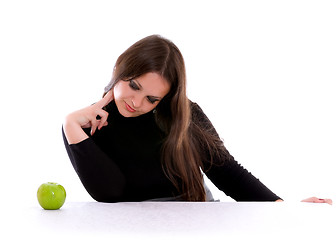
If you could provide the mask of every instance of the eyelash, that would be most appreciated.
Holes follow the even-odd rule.
[[[129,86],[134,90],[140,90],[136,83],[133,83],[135,82],[131,79],[129,82]]]
[[[129,82],[129,85],[131,89],[136,90],[140,90],[140,89],[135,82],[131,79]],[[153,104],[157,101],[159,100],[155,99],[152,99],[151,97],[147,97],[147,100],[152,104]]]

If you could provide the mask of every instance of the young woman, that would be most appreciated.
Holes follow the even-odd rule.
[[[213,201],[211,194],[203,183],[203,172],[223,192],[237,201],[281,201],[280,197],[271,191],[250,173],[234,160],[225,147],[211,123],[199,106],[188,99],[186,93],[186,77],[184,61],[179,49],[170,41],[157,35],[153,35],[138,41],[119,56],[114,68],[112,79],[106,88],[102,99],[89,107],[76,111],[68,115],[63,125],[63,135],[66,149],[73,166],[85,188],[95,200],[105,202],[158,200]]]

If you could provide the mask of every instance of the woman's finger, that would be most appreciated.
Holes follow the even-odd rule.
[[[300,202],[313,202],[315,199],[315,197],[311,197],[311,198],[304,199]]]
[[[107,112],[102,109],[94,107],[94,111],[93,116],[92,116],[90,121],[91,125],[91,135],[93,135],[97,129],[97,127],[99,131],[102,127],[107,125],[108,112]]]
[[[87,123],[81,126],[83,128],[87,128],[91,127],[91,123],[89,123],[91,122]]]
[[[108,113],[105,111],[101,109],[99,109],[97,113],[98,117],[99,115],[100,117],[98,125],[98,126],[99,131],[102,127],[107,125],[107,123]]]
[[[307,202],[316,203],[320,203],[321,202],[322,204],[322,198],[320,201],[319,198],[315,197],[312,197],[305,199],[300,202]]]
[[[100,120],[92,119],[91,122],[91,131],[90,132],[91,136],[94,134],[97,128],[99,123],[97,122]]]
[[[318,203],[327,203],[331,205],[332,205],[332,200],[330,199],[323,199],[315,197],[310,197],[312,198],[308,198],[301,201],[302,202]]]
[[[110,91],[106,93],[106,94],[101,100],[96,103],[96,106],[100,108],[102,108],[109,104],[114,98],[113,94],[113,90],[110,90]]]
[[[331,205],[333,204],[333,203],[332,199],[324,199],[325,203],[327,203]]]

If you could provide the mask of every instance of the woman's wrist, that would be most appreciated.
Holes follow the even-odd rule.
[[[66,137],[69,144],[75,144],[80,142],[88,138],[89,136],[83,131],[82,126],[71,118],[71,114],[66,117],[64,122],[63,125],[63,129]]]

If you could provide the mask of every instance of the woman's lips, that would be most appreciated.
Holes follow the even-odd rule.
[[[130,112],[135,112],[136,110],[131,107],[125,102],[126,109]]]

